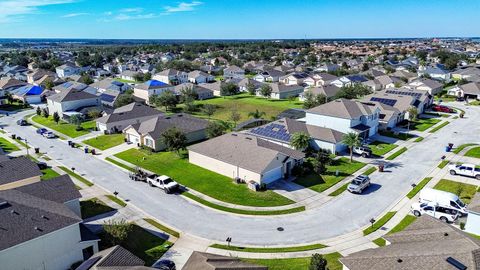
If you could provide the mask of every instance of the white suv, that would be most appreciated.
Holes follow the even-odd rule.
[[[459,216],[459,212],[455,209],[441,206],[436,206],[431,204],[425,203],[415,203],[411,205],[411,210],[414,215],[418,217],[424,214],[426,214],[438,219],[439,219],[444,222],[448,223],[449,222],[453,222],[457,220]]]

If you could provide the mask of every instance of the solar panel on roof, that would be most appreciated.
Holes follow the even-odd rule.
[[[106,94],[102,94],[100,97],[102,101],[109,102],[113,102],[115,100],[115,96],[110,95]]]
[[[369,100],[379,102],[386,105],[390,106],[394,106],[396,104],[397,100],[392,99],[380,98],[377,97],[373,97]]]
[[[394,90],[386,90],[386,93],[400,95],[404,95],[416,97],[416,98],[420,98],[422,95],[421,93],[413,92],[404,91]]]

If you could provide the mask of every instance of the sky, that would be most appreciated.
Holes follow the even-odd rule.
[[[268,39],[365,38],[438,37],[480,37],[480,0],[474,0],[182,0],[178,1],[160,0],[0,0],[0,38],[70,38],[147,39]]]

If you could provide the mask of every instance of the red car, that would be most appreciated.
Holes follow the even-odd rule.
[[[432,108],[433,111],[440,112],[449,113],[453,113],[456,111],[446,106],[438,105],[434,105]]]

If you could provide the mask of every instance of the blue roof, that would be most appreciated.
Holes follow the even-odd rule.
[[[165,83],[157,80],[150,80],[144,83],[149,86],[164,86],[169,85]]]
[[[16,89],[13,91],[11,91],[11,93],[19,96],[26,95],[40,95],[43,91],[43,89],[39,86],[29,85],[27,85]]]
[[[364,82],[369,80],[364,77],[365,76],[359,75],[350,75],[345,77],[349,78],[348,79],[354,82]]]

